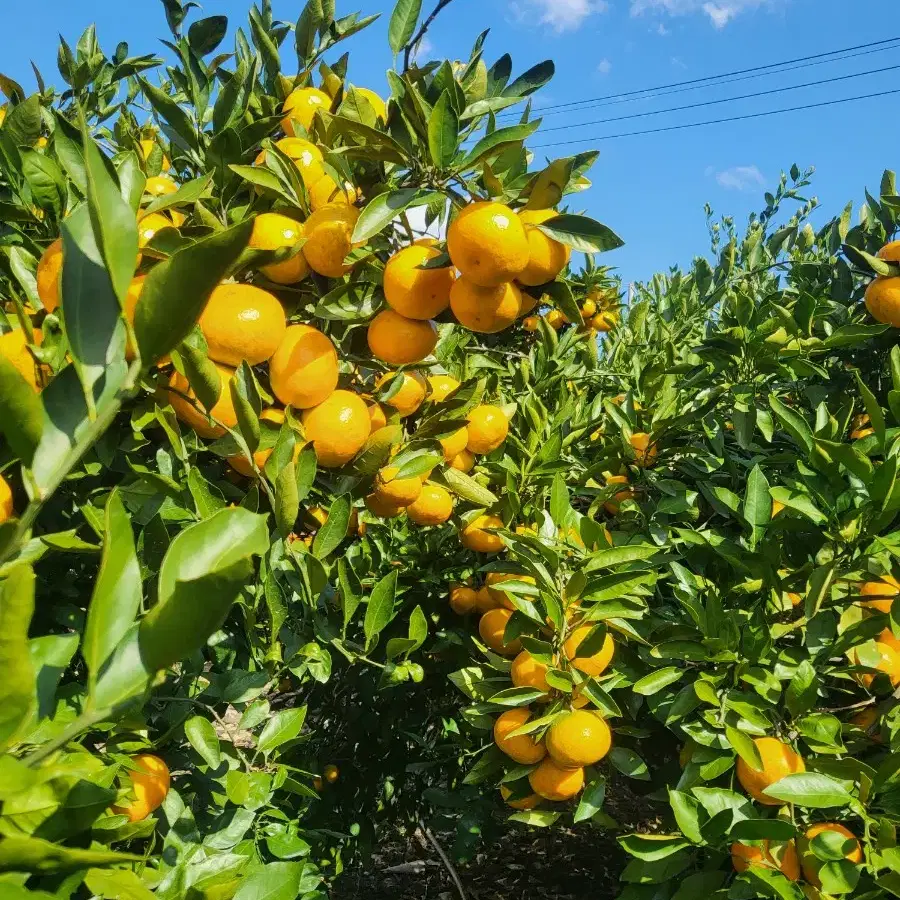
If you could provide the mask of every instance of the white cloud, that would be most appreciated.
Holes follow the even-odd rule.
[[[715,28],[720,29],[725,27],[730,21],[741,13],[758,9],[764,6],[774,8],[779,6],[783,7],[791,0],[714,0],[653,0],[630,0],[630,8],[632,16],[637,16],[647,12],[665,13],[674,16],[703,13],[708,17]]]
[[[742,191],[752,190],[765,184],[765,178],[756,165],[737,166],[715,173],[715,179],[720,186],[726,189]]]
[[[609,0],[516,0],[510,5],[517,22],[535,24],[535,16],[538,17],[537,24],[550,27],[558,33],[578,29],[589,16],[605,12],[609,9]]]
[[[661,36],[667,36],[669,33],[669,31],[664,24],[660,22],[657,27],[657,33]]]
[[[597,68],[598,73],[602,75],[608,75],[612,68],[612,65],[608,58],[604,58],[598,63]]]
[[[412,55],[412,60],[427,60],[429,55],[434,49],[434,45],[425,35],[417,44]]]

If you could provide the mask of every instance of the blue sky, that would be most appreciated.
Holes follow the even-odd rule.
[[[667,97],[554,113],[556,104],[692,79],[900,36],[900,28],[891,25],[892,0],[802,0],[453,0],[428,35],[428,57],[465,58],[477,33],[490,27],[486,56],[489,63],[504,52],[512,53],[515,74],[549,56],[557,63],[557,77],[537,97],[547,113],[545,127],[559,129],[531,139],[535,145],[813,103],[898,88],[900,69],[824,85],[821,80],[900,64],[900,50],[875,52],[830,64]],[[784,115],[675,132],[540,148],[535,153],[553,158],[596,147],[602,154],[591,175],[595,186],[577,200],[587,212],[617,230],[627,245],[601,259],[618,267],[626,281],[640,279],[708,250],[703,204],[708,200],[718,214],[733,214],[739,223],[762,204],[762,192],[775,184],[782,167],[816,165],[814,193],[823,203],[822,219],[852,199],[859,201],[866,186],[875,194],[883,168],[899,166],[900,129],[896,96]],[[34,60],[50,83],[57,84],[55,32],[60,31],[73,45],[84,26],[95,21],[102,46],[110,54],[119,40],[127,40],[134,54],[163,50],[156,39],[167,33],[159,0],[37,0],[31,3],[6,4],[1,71],[33,87],[29,60]],[[338,14],[383,12],[382,20],[351,41],[351,81],[383,92],[390,59],[386,36],[391,0],[338,0]],[[817,82],[814,87],[696,110],[591,126],[582,123],[807,82]],[[249,0],[205,0],[203,15],[227,14],[234,26],[244,21]],[[273,0],[276,16],[294,21],[303,5],[297,0]],[[292,51],[285,45],[285,69],[292,71]]]

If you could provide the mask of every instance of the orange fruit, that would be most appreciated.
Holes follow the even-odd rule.
[[[304,227],[302,223],[283,215],[275,213],[264,213],[256,217],[248,246],[252,249],[265,250],[275,250],[294,247],[304,236]],[[295,284],[308,276],[310,269],[302,250],[289,259],[279,263],[275,263],[261,267],[260,271],[270,280],[279,284]]]
[[[469,438],[467,448],[470,452],[477,454],[488,454],[497,449],[506,439],[509,429],[509,421],[501,408],[490,405],[480,405],[471,410],[467,417]]]
[[[535,659],[527,650],[523,650],[514,659],[511,666],[510,675],[513,685],[517,687],[531,687],[546,692],[550,692],[550,687],[546,679],[546,675],[549,667]]]
[[[399,469],[393,465],[380,470],[375,481],[374,495],[381,502],[388,505],[402,507],[407,507],[418,499],[422,491],[422,483],[418,476],[403,478],[396,477]]]
[[[557,309],[551,309],[546,314],[544,318],[548,326],[557,331],[569,322],[561,311]]]
[[[869,581],[862,584],[859,590],[860,595],[869,599],[859,601],[860,606],[886,614],[890,614],[894,600],[900,593],[900,582],[890,574],[883,576],[879,581]]]
[[[157,756],[150,754],[138,754],[130,759],[135,768],[127,772],[134,798],[112,806],[112,811],[117,814],[127,816],[130,822],[137,822],[145,819],[162,804],[169,791],[170,785],[170,774],[166,763]]]
[[[387,426],[387,418],[380,404],[376,402],[372,402],[368,407],[372,433]]]
[[[612,499],[605,502],[604,507],[605,511],[610,515],[615,515],[619,512],[620,504],[634,498],[634,492],[630,490],[624,490],[616,493]],[[606,485],[617,484],[628,484],[630,479],[625,475],[613,475],[606,478]]]
[[[582,789],[584,785],[584,772],[582,768],[569,768],[561,767],[551,758],[547,756],[528,777],[532,788],[538,796],[551,801],[565,801],[577,795]]]
[[[467,449],[468,437],[468,429],[464,426],[452,434],[444,438],[439,439],[442,449],[445,461],[450,462]]]
[[[414,244],[400,250],[391,257],[385,266],[383,284],[386,301],[393,310],[409,319],[422,320],[433,319],[447,308],[450,302],[450,293],[455,281],[455,273],[451,266],[428,269],[417,268],[424,263],[440,256],[440,251],[436,247],[420,244]]]
[[[369,511],[380,518],[388,519],[400,516],[405,511],[404,507],[386,503],[381,500],[374,493],[369,495],[364,500]]]
[[[517,810],[528,810],[533,809],[539,805],[541,798],[534,794],[522,798],[517,800],[512,800],[509,798],[513,795],[513,791],[504,784],[500,784],[500,793],[505,803],[510,807]]]
[[[500,604],[496,600],[493,594],[487,585],[483,585],[477,592],[476,597],[477,611],[482,614],[490,610],[500,608]]]
[[[169,177],[165,175],[158,175],[147,178],[144,189],[144,193],[156,197],[164,196],[173,194],[177,192],[178,188],[177,184]]]
[[[335,390],[321,403],[303,411],[302,422],[307,440],[313,444],[320,465],[326,468],[336,468],[344,465],[354,458],[370,436],[371,425],[368,410],[364,401],[355,393],[344,390]]]
[[[581,307],[582,318],[586,321],[593,317],[597,311],[597,305],[594,299],[589,298],[584,301]]]
[[[22,376],[30,386],[38,392],[45,381],[49,371],[45,367],[39,364],[31,353],[23,331],[17,329],[0,336],[0,355],[6,358]],[[32,342],[39,346],[42,341],[42,332],[37,329],[32,329]]]
[[[445,522],[450,518],[453,508],[453,501],[451,495],[443,488],[437,485],[425,484],[415,502],[407,507],[407,512],[410,520],[419,525],[439,525]]]
[[[775,738],[769,737],[753,739],[763,766],[762,770],[751,768],[742,758],[738,758],[736,769],[737,779],[748,795],[764,805],[780,806],[783,802],[763,793],[764,790],[788,775],[806,771],[803,759],[790,746]]]
[[[537,227],[560,214],[553,209],[533,210],[526,209],[518,213],[519,219],[524,226],[529,246],[530,256],[528,266],[516,277],[520,283],[527,286],[538,286],[555,280],[568,263],[571,255],[571,249],[545,234]]]
[[[878,258],[892,262],[900,262],[900,240],[896,240],[888,243],[881,248],[877,254]]]
[[[874,647],[879,656],[879,660],[874,667],[877,671],[888,675],[893,688],[900,686],[900,651],[890,644],[875,640]],[[864,687],[870,688],[876,676],[872,674],[858,674],[857,678]],[[851,660],[857,665],[862,665],[858,651],[854,649],[851,653]]]
[[[774,843],[764,839],[758,846],[736,843],[732,844],[730,851],[733,865],[736,872],[741,873],[752,867],[766,868],[780,871],[791,881],[799,881],[800,873],[800,864],[796,846],[793,840],[782,843]]]
[[[525,270],[530,260],[530,249],[524,226],[514,211],[502,204],[484,201],[472,203],[462,210],[450,224],[447,243],[448,251],[453,263],[465,278],[478,285],[492,287],[511,281]]]
[[[379,95],[370,89],[361,87],[354,86],[355,92],[363,97],[371,106],[375,113],[377,119],[384,121],[387,119],[387,110],[385,102]]]
[[[593,629],[593,624],[584,624],[572,630],[565,641],[564,650],[566,657],[570,660],[572,667],[592,677],[599,677],[608,667],[614,654],[615,644],[611,635],[607,633],[601,648],[597,653],[588,657],[575,657],[581,644]]]
[[[878,636],[876,640],[881,643],[885,644],[892,647],[897,650],[900,650],[900,640],[895,636],[890,628],[885,628]]]
[[[597,314],[591,318],[590,325],[595,331],[608,332],[618,323],[618,313],[614,311],[604,311]]]
[[[494,608],[483,614],[479,622],[479,634],[486,645],[496,653],[510,656],[517,655],[522,649],[521,641],[517,639],[507,643],[504,639],[505,627],[514,613],[504,608]]]
[[[635,432],[630,439],[630,444],[635,453],[635,464],[641,467],[649,467],[653,465],[656,460],[658,453],[658,448],[656,444],[651,442],[649,434],[642,432]]]
[[[287,137],[275,142],[275,147],[293,161],[307,190],[325,175],[325,170],[322,164],[323,155],[316,145],[305,139],[293,137]],[[261,166],[265,164],[267,159],[267,153],[264,148],[255,159],[254,165]]]
[[[342,204],[350,207],[357,199],[357,193],[350,182],[345,182],[342,189],[329,174],[325,173],[319,178],[307,186],[307,191],[311,208],[316,211],[330,204]]]
[[[771,518],[775,518],[779,513],[783,511],[785,507],[783,503],[777,500],[773,499],[772,503]]]
[[[501,537],[496,534],[490,533],[484,529],[498,529],[503,527],[503,520],[493,515],[480,515],[464,528],[460,534],[461,543],[468,549],[478,552],[487,553],[496,553],[503,549],[505,545]]]
[[[283,129],[288,136],[297,136],[295,124],[300,125],[308,133],[315,114],[318,110],[329,111],[332,103],[331,98],[321,90],[313,87],[295,88],[288,96],[283,105],[282,111],[285,115],[281,123]]]
[[[385,404],[397,410],[402,419],[413,414],[417,411],[424,401],[426,393],[426,380],[417,370],[401,372],[403,383],[399,390],[389,399],[384,401]],[[398,376],[391,371],[381,376],[375,384],[380,388]]]
[[[428,398],[431,402],[438,403],[443,402],[451,394],[460,387],[460,382],[448,375],[430,375],[427,379],[429,390],[429,394]]]
[[[872,280],[865,293],[865,303],[869,312],[876,321],[896,327],[900,327],[900,277],[880,276]]]
[[[542,742],[537,742],[531,734],[508,737],[511,732],[525,725],[531,718],[531,711],[526,707],[518,707],[506,711],[499,716],[494,723],[493,732],[495,743],[501,751],[515,761],[523,765],[532,765],[543,759],[548,751]]]
[[[251,366],[267,361],[274,355],[286,334],[286,318],[281,304],[273,294],[248,284],[224,283],[214,289],[198,322],[208,345],[209,357],[217,362],[237,367],[244,359]]]
[[[139,247],[145,247],[156,235],[159,232],[166,228],[173,228],[173,221],[160,213],[152,213],[141,217],[138,224],[138,239]]]
[[[269,372],[272,389],[282,403],[302,409],[314,407],[326,400],[337,387],[339,377],[338,358],[335,348],[328,336],[307,324],[290,325],[285,331],[282,339],[270,360]]]
[[[323,769],[323,776],[326,782],[333,784],[339,779],[339,769],[336,765],[330,764]]]
[[[438,336],[434,322],[409,319],[390,309],[386,309],[376,315],[368,326],[368,345],[373,355],[378,359],[391,365],[397,366],[420,362],[432,353],[436,345]]]
[[[141,154],[146,162],[157,145],[155,141],[148,139],[142,139],[139,143]],[[163,151],[161,166],[162,172],[171,168],[171,163]]]
[[[473,454],[465,448],[455,457],[449,461],[450,467],[464,473],[468,473],[474,468],[476,460]]]
[[[359,216],[359,209],[345,203],[328,203],[313,211],[304,224],[306,242],[302,250],[310,268],[318,274],[332,278],[338,278],[350,270],[351,266],[345,265],[344,260],[353,248],[352,234]]]
[[[2,475],[0,475],[0,525],[14,516],[14,508],[12,491],[8,483]]]
[[[538,330],[539,326],[539,316],[527,316],[522,320],[522,324],[525,330],[531,332]]]
[[[492,572],[487,574],[485,584],[495,601],[495,605],[504,607],[511,610],[516,608],[501,587],[506,582],[519,581],[534,585],[536,584],[535,580],[532,576],[500,572]]]
[[[58,238],[49,245],[42,255],[37,267],[36,275],[37,289],[40,300],[47,312],[52,313],[59,307],[60,299],[60,276],[63,264],[63,244],[62,239]]]
[[[170,378],[169,387],[181,393],[168,392],[168,400],[178,419],[191,427],[201,438],[217,438],[225,435],[225,428],[217,424],[210,424],[206,415],[202,413],[180,394],[186,395],[202,408],[186,377],[174,370]],[[216,421],[227,427],[234,428],[237,424],[237,417],[232,400],[230,386],[234,373],[233,369],[216,363],[220,381],[220,393],[218,401],[209,412]]]
[[[548,753],[559,766],[570,768],[592,765],[606,756],[611,746],[611,732],[606,722],[597,713],[583,710],[574,710],[555,720],[546,735],[546,744]]]
[[[520,289],[514,284],[506,283],[489,287],[483,287],[464,277],[460,277],[453,286],[450,292],[450,307],[458,322],[468,330],[478,333],[497,333],[511,326],[520,315],[522,308],[522,297]]]
[[[845,859],[854,864],[859,864],[863,862],[864,856],[862,848],[858,839],[849,829],[838,823],[820,823],[811,826],[800,840],[800,856],[803,875],[805,880],[816,887],[822,887],[819,873],[825,862],[817,858],[809,845],[816,836],[825,832],[834,832],[845,838],[845,843],[842,848]]]
[[[477,603],[477,592],[468,586],[462,585],[454,585],[451,589],[449,597],[449,603],[454,612],[460,615],[466,615],[475,611]]]
[[[880,726],[878,709],[873,706],[864,709],[849,720],[851,724],[866,732],[868,737],[874,742],[879,744],[883,743]]]

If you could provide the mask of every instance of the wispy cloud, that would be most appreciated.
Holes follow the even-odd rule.
[[[418,43],[415,48],[414,52],[412,56],[413,61],[418,60],[423,60],[427,59],[429,54],[434,50],[434,45],[425,35]]]
[[[597,68],[597,72],[602,75],[608,75],[612,68],[612,65],[609,59],[605,58],[598,63]]]
[[[715,28],[722,29],[733,19],[741,13],[759,9],[764,6],[772,8],[785,7],[791,0],[630,0],[630,9],[633,17],[649,12],[663,13],[674,16],[702,13],[707,16]]]
[[[609,0],[514,0],[510,8],[519,23],[529,23],[548,26],[558,33],[576,29],[580,27],[589,16],[605,12],[609,9]]]
[[[736,166],[721,171],[707,170],[709,174],[714,174],[718,184],[725,189],[741,191],[750,191],[765,184],[765,178],[756,165]]]

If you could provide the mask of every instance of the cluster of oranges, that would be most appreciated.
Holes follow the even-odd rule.
[[[582,325],[592,333],[611,331],[619,321],[620,315],[617,307],[618,295],[614,293],[595,288],[589,291],[580,309]],[[558,330],[571,323],[568,317],[559,309],[551,308],[539,316],[528,316],[523,321],[523,327],[528,331],[537,331],[541,316],[551,329]]]
[[[869,312],[876,321],[896,328],[900,327],[900,276],[878,276],[870,283],[865,294],[865,303]],[[895,263],[900,263],[900,241],[892,241],[880,249],[877,256],[884,261]]]

